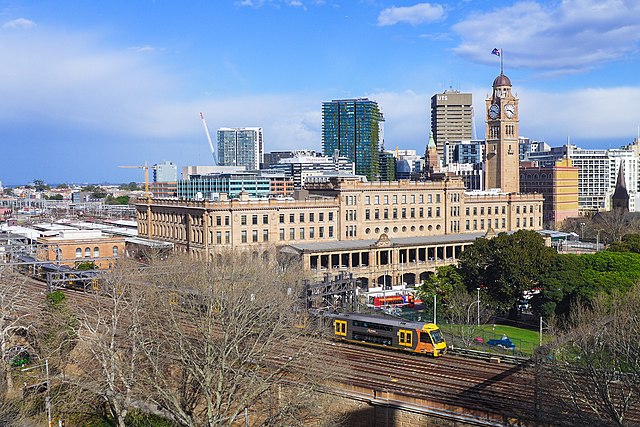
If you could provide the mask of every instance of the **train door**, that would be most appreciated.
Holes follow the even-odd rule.
[[[398,332],[398,341],[400,346],[405,347],[412,348],[413,346],[413,331],[411,330],[400,329]]]
[[[347,333],[347,321],[341,320],[336,320],[335,319],[334,324],[335,335],[342,336],[346,337]]]
[[[425,331],[421,331],[420,334],[420,352],[425,353],[429,353],[433,354],[434,352],[434,346],[430,335],[429,332]]]

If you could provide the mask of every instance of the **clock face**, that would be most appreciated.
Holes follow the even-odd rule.
[[[495,119],[498,117],[500,110],[500,109],[499,105],[495,104],[493,104],[489,109],[489,115],[491,119]]]
[[[516,108],[514,104],[507,104],[504,108],[505,114],[508,118],[512,118],[515,114],[516,112]]]

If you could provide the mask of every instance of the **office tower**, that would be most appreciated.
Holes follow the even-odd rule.
[[[462,93],[457,90],[449,89],[441,93],[433,95],[431,99],[431,129],[440,159],[444,158],[443,153],[444,147],[447,142],[452,143],[464,141],[468,141],[473,139],[472,130],[473,119],[472,98],[472,93]]]
[[[221,166],[245,166],[247,170],[259,170],[260,164],[264,162],[263,155],[263,129],[259,127],[247,127],[243,128],[221,128],[217,130],[218,152],[218,164]]]
[[[485,181],[487,189],[498,188],[504,192],[515,193],[520,192],[518,121],[518,99],[513,95],[511,90],[512,86],[509,78],[502,73],[494,80],[492,93],[486,100],[486,148],[485,152],[486,160],[485,168],[486,172],[486,177]]]
[[[379,180],[379,160],[380,148],[383,142],[383,128],[384,118],[377,103],[366,98],[355,99],[333,100],[329,102],[323,102],[322,109],[323,122],[322,133],[323,155],[332,157],[337,149],[340,156],[346,157],[355,163],[356,174],[365,176],[370,180]]]
[[[177,167],[175,163],[167,161],[153,165],[153,182],[177,182]]]

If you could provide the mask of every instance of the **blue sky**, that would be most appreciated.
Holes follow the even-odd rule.
[[[636,0],[493,1],[477,0],[444,1],[308,0],[116,1],[106,2],[64,1],[0,1],[0,182],[17,185],[41,178],[47,182],[126,182],[143,180],[142,171],[116,167],[173,160],[180,166],[210,163],[211,156],[198,112],[203,111],[213,135],[217,127],[262,126],[265,131],[265,150],[321,149],[321,102],[337,98],[368,97],[379,102],[385,116],[385,147],[415,149],[422,153],[429,137],[429,97],[450,87],[473,93],[476,112],[484,110],[484,99],[499,71],[499,58],[489,53],[495,46],[504,49],[505,71],[520,99],[520,134],[560,146],[569,134],[577,146],[609,148],[632,141],[640,124],[639,40],[640,36],[640,3]],[[475,122],[479,138],[484,136],[484,114],[479,112]]]

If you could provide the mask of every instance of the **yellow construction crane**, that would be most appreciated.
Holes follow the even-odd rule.
[[[147,200],[147,203],[150,204],[151,202],[149,190],[149,170],[150,168],[155,170],[157,166],[149,166],[145,161],[145,165],[139,166],[117,166],[120,168],[127,168],[144,169],[145,173],[145,196]]]

